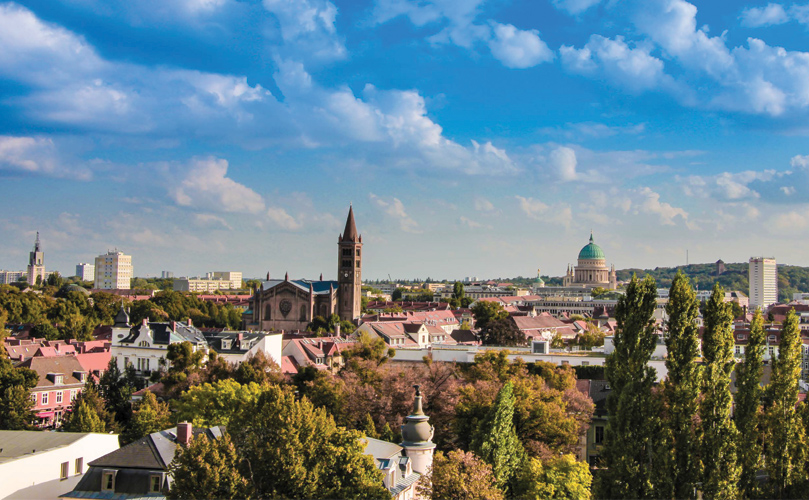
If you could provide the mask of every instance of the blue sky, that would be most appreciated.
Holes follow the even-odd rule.
[[[334,276],[336,241],[351,202],[366,246],[365,278],[488,277],[563,273],[592,231],[617,268],[668,266],[690,262],[745,261],[752,255],[773,255],[781,262],[809,266],[803,246],[809,231],[809,3],[689,2],[682,0],[375,0],[342,2],[337,0],[39,0],[0,3],[0,175],[4,188],[0,218],[0,269],[23,269],[37,230],[41,232],[47,267],[71,275],[75,265],[115,247],[132,255],[136,274],[198,275],[211,270],[242,270],[248,275]]]

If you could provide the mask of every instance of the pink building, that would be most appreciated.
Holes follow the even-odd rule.
[[[33,409],[37,418],[39,427],[58,427],[61,423],[62,415],[71,408],[73,399],[82,391],[88,375],[76,356],[68,356],[40,357],[33,357],[20,364],[21,367],[29,368],[37,373],[39,377],[37,385],[31,392],[34,403]]]

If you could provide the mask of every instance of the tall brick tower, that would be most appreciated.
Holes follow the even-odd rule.
[[[339,316],[343,320],[352,321],[361,315],[361,283],[362,239],[357,230],[354,218],[353,207],[350,207],[344,231],[338,238],[338,278],[339,288],[338,297],[339,303],[337,308]]]

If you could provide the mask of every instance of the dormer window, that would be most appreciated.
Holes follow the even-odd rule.
[[[227,339],[223,339],[221,342],[221,346],[223,350],[227,350],[231,349],[231,340]]]
[[[101,491],[115,491],[115,477],[117,471],[111,470],[104,470],[102,474],[102,478]]]

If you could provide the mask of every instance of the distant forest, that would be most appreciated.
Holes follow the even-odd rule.
[[[654,277],[659,288],[668,288],[679,269],[689,277],[693,285],[700,290],[710,290],[717,281],[728,291],[734,290],[743,292],[746,296],[749,290],[748,263],[725,263],[725,272],[718,276],[716,264],[710,264],[693,264],[675,267],[660,267],[652,269],[625,269],[616,271],[619,282],[629,280],[634,273],[641,277],[648,274]],[[809,292],[809,267],[778,265],[778,276],[779,301],[791,301],[793,292]]]

